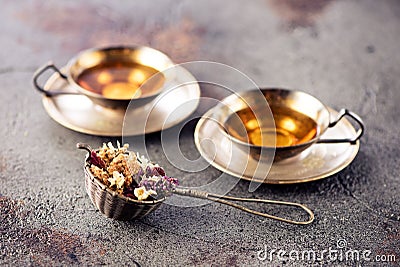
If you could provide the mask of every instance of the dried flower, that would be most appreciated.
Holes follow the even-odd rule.
[[[134,191],[134,195],[136,196],[139,201],[144,200],[145,200],[151,195],[157,195],[157,192],[153,190],[147,190],[146,187],[142,186],[141,187],[135,188]]]
[[[124,185],[125,181],[125,177],[117,171],[114,171],[113,173],[113,177],[109,178],[108,177],[109,184],[110,182],[110,187],[113,187],[115,185],[117,189],[122,189]]]
[[[170,195],[175,187],[179,184],[177,179],[165,176],[157,176],[153,175],[155,176],[143,178],[139,184],[139,186],[143,186],[148,190],[153,190],[158,193],[157,194],[158,197],[162,197]]]
[[[138,152],[137,154],[137,158],[140,163],[142,169],[145,170],[147,166],[150,162],[149,160],[142,155],[141,157]]]
[[[162,198],[171,194],[173,190],[178,184],[178,180],[167,176],[163,168],[158,165],[153,163],[143,156],[128,151],[129,145],[125,143],[122,147],[118,141],[115,148],[111,142],[108,143],[103,143],[103,146],[97,152],[90,149],[86,149],[90,152],[90,161],[91,165],[90,169],[94,176],[112,189],[130,198],[141,200],[146,200],[150,195],[154,198]]]
[[[137,159],[135,154],[133,153],[128,153],[130,154],[126,156],[126,160],[129,172],[130,172],[132,176],[136,174],[137,174],[140,169],[140,164]]]

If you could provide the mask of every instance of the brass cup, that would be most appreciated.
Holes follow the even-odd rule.
[[[219,105],[225,106],[220,114],[216,117],[223,132],[235,145],[255,159],[260,160],[271,160],[272,155],[275,162],[290,158],[298,155],[313,144],[328,143],[341,143],[346,142],[352,144],[356,144],[364,132],[364,126],[360,117],[352,112],[345,109],[340,110],[337,118],[332,121],[329,110],[323,103],[316,98],[304,92],[295,90],[268,88],[246,91],[231,95],[224,99]],[[277,131],[274,110],[279,109],[293,110],[293,113],[305,115],[313,120],[317,126],[315,135],[307,141],[291,145],[276,146],[276,141]],[[267,127],[273,130],[271,137],[267,145],[256,145],[250,142],[244,120],[236,116],[237,112],[248,108],[251,108],[260,128]],[[359,126],[356,136],[352,138],[330,139],[320,139],[328,128],[333,127],[346,115],[352,118]],[[302,125],[300,120],[300,124],[295,127],[300,129],[308,126]]]
[[[161,52],[152,48],[143,46],[114,46],[116,47],[95,48],[84,50],[70,60],[62,71],[51,62],[38,69],[34,75],[33,82],[36,89],[48,96],[54,96],[66,94],[78,94],[87,96],[93,102],[102,106],[110,108],[121,108],[126,109],[130,102],[133,107],[140,107],[145,105],[150,102],[160,94],[166,87],[167,82],[162,72],[175,65],[170,58]],[[151,67],[159,72],[148,79],[145,83],[146,87],[156,83],[154,81],[162,76],[164,83],[156,88],[152,94],[129,99],[122,99],[108,98],[98,93],[87,90],[79,85],[77,79],[85,70],[109,63],[136,64]],[[65,79],[77,92],[49,91],[40,86],[38,80],[41,75],[50,68],[59,74],[61,78]],[[170,70],[168,73],[171,74]]]

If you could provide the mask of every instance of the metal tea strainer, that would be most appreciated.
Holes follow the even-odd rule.
[[[249,213],[263,217],[298,225],[303,225],[310,224],[314,219],[314,214],[308,207],[302,204],[298,203],[274,200],[251,198],[243,198],[223,195],[219,195],[203,191],[189,189],[180,187],[176,187],[172,192],[173,194],[209,200],[230,206]],[[91,200],[98,210],[106,216],[113,219],[120,220],[128,220],[139,219],[157,209],[166,199],[165,197],[157,200],[143,200],[141,201],[127,197],[114,191],[97,179],[90,170],[90,163],[89,161],[91,149],[87,144],[78,143],[77,148],[86,150],[90,153],[86,156],[84,167],[85,175],[85,184],[86,190]],[[309,215],[308,219],[303,221],[298,221],[273,215],[271,214],[260,212],[238,204],[235,202],[251,202],[263,204],[290,206],[302,209]]]

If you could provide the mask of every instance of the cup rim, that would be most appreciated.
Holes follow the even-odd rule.
[[[240,109],[228,115],[222,123],[223,125],[222,129],[222,133],[232,141],[246,147],[250,149],[272,149],[276,150],[278,149],[282,150],[283,149],[294,149],[311,145],[318,141],[322,135],[328,128],[329,124],[325,127],[320,129],[314,137],[308,141],[302,143],[289,146],[263,146],[257,145],[247,142],[242,141],[228,133],[225,127],[226,119],[231,115],[243,109]],[[311,94],[307,93],[302,90],[298,89],[293,89],[274,87],[264,87],[262,88],[253,89],[245,91],[237,92],[228,96],[221,101],[221,103],[227,102],[228,98],[241,97],[243,94],[251,92],[260,91],[263,93],[265,91],[283,91],[296,93],[303,94],[316,100],[323,108],[327,112],[328,116],[328,119],[330,123],[330,112],[326,105],[320,100]],[[270,108],[271,105],[267,103]],[[318,127],[321,126],[317,123]]]
[[[72,86],[81,93],[89,97],[92,97],[101,100],[105,100],[121,102],[130,101],[134,99],[140,99],[144,100],[149,99],[161,94],[164,89],[164,85],[160,87],[160,89],[153,93],[142,97],[136,98],[108,98],[101,94],[93,92],[79,85],[77,81],[73,78],[71,73],[71,69],[78,61],[82,56],[89,53],[100,52],[104,52],[116,50],[139,50],[144,49],[163,57],[167,60],[168,67],[162,70],[157,69],[153,66],[148,66],[153,68],[158,71],[147,79],[148,80],[157,75],[162,75],[165,79],[164,71],[174,66],[174,63],[171,58],[164,53],[156,49],[147,46],[139,45],[113,45],[109,46],[104,46],[94,47],[83,50],[79,52],[69,60],[65,68],[67,79]]]

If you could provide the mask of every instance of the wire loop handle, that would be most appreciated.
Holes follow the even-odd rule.
[[[56,73],[62,78],[66,80],[67,80],[67,76],[60,71],[60,69],[55,66],[52,62],[48,62],[48,63],[38,69],[34,74],[33,79],[33,83],[36,89],[40,92],[44,94],[48,97],[51,97],[61,95],[81,95],[81,93],[75,92],[54,91],[49,91],[39,84],[39,77],[43,74],[48,70],[52,70]]]
[[[188,189],[179,188],[175,188],[173,192],[175,194],[185,196],[198,198],[205,199],[224,204],[252,214],[284,222],[299,225],[306,225],[312,223],[314,220],[314,213],[306,206],[302,204],[298,203],[282,201],[262,199],[247,198],[243,198],[228,196],[217,195],[203,191]],[[308,221],[296,221],[289,219],[280,217],[266,213],[263,213],[232,202],[232,201],[251,202],[255,202],[260,203],[281,205],[292,206],[300,208],[306,212],[309,216]]]
[[[326,143],[330,144],[341,143],[349,143],[353,145],[357,143],[357,142],[361,137],[364,133],[365,127],[362,119],[356,114],[346,109],[341,109],[337,117],[334,121],[330,123],[328,127],[334,127],[343,117],[348,116],[350,117],[358,124],[359,128],[357,131],[356,136],[352,138],[336,139],[321,139],[316,142],[319,143]]]

